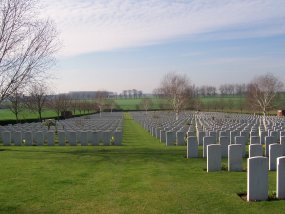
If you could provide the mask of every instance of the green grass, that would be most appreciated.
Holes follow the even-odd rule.
[[[0,109],[0,122],[3,121],[10,120],[14,120],[16,121],[15,115],[8,109]],[[37,119],[39,118],[38,114],[27,110],[22,111],[19,116],[19,121],[27,119]],[[48,118],[57,117],[57,115],[54,111],[46,109],[42,113],[42,118]],[[79,111],[76,111],[76,115],[80,115],[80,113]],[[81,113],[84,113],[83,110]]]
[[[86,147],[6,147],[0,146],[0,213],[132,213],[247,213],[282,213],[285,208],[285,201],[277,201],[248,203],[240,199],[237,193],[246,191],[246,172],[234,172],[230,173],[225,171],[210,173],[205,172],[206,160],[201,158],[195,159],[185,159],[186,147],[166,147],[151,136],[130,118],[127,114],[124,123],[124,145],[119,147],[110,146]],[[269,172],[270,191],[275,191],[275,172]]]
[[[116,99],[115,101],[119,108],[123,110],[143,110],[142,106],[141,108],[140,105],[140,104],[142,100],[143,99]],[[160,109],[160,105],[161,103],[165,103],[168,102],[164,99],[157,98],[153,98],[151,99],[153,104],[152,105],[150,108],[151,109]]]

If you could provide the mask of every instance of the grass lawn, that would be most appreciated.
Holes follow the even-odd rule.
[[[142,106],[140,106],[140,104],[142,101],[142,99],[116,99],[115,101],[119,108],[123,110],[144,110]],[[167,103],[167,100],[160,98],[156,98],[154,97],[150,100],[152,100],[152,107],[151,105],[150,109],[160,109],[161,106],[159,105],[162,103]]]
[[[283,213],[285,208],[285,201],[276,201],[248,203],[240,199],[237,193],[246,191],[246,172],[228,172],[206,173],[206,160],[201,158],[195,159],[185,159],[186,147],[167,147],[151,136],[130,118],[126,115],[124,123],[124,145],[119,147],[110,146],[86,147],[6,147],[0,146],[0,213],[132,213],[249,213]],[[275,172],[269,172],[270,191],[275,191]]]

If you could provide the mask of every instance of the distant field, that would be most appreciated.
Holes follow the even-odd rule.
[[[203,105],[200,110],[205,111],[218,111],[231,112],[244,113],[248,112],[243,105],[245,101],[245,97],[235,96],[223,96],[225,97],[217,96],[212,97],[201,97],[199,98]],[[117,109],[125,111],[132,110],[144,110],[141,105],[142,99],[114,99],[117,105]],[[161,109],[170,108],[166,99],[157,98],[153,97],[152,100],[152,105],[149,110],[156,109]],[[11,120],[15,120],[15,116],[10,110],[6,109],[0,109],[0,121]],[[19,118],[20,120],[29,119],[37,119],[38,115],[27,110],[20,114]],[[279,99],[276,104],[276,109],[285,109],[285,93]],[[49,110],[45,110],[42,114],[44,118],[56,117],[56,112]],[[269,113],[275,114],[277,110],[274,110]],[[78,110],[76,113],[79,114]]]
[[[142,101],[142,99],[116,99],[115,101],[120,109],[125,110],[143,110],[143,107],[140,105]],[[152,103],[153,103],[150,109],[159,109],[162,107],[159,105],[164,104],[167,102],[165,99],[156,98],[152,98]]]
[[[0,120],[8,120],[15,119],[15,115],[8,109],[0,109]],[[19,117],[20,120],[27,119],[37,119],[38,117],[39,116],[35,113],[29,112],[31,111],[25,110],[27,111],[22,112]],[[43,112],[42,116],[46,118],[50,117],[54,117],[57,115],[54,112],[50,110],[47,110]]]

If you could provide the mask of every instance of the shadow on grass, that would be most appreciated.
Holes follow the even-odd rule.
[[[268,195],[268,199],[265,201],[279,201],[281,200],[276,197],[276,192],[270,192]],[[245,191],[244,192],[240,192],[236,194],[244,201],[247,202],[247,192]],[[249,201],[252,202],[262,202],[260,201]]]
[[[134,158],[138,160],[145,160],[147,159],[159,161],[185,161],[185,151],[181,150],[163,150],[159,148],[140,148],[111,146],[109,147],[103,146],[93,147],[87,146],[89,147],[77,147],[79,148],[73,147],[54,147],[52,148],[43,146],[45,147],[29,147],[31,148],[24,147],[23,149],[17,148],[6,149],[5,151],[10,153],[17,152],[25,154],[39,154],[62,155],[69,155],[81,157],[89,156],[98,157],[102,157],[109,160],[114,158],[114,161],[119,160],[129,159],[129,157]],[[40,157],[37,155],[25,155],[25,157],[20,157],[27,159],[36,159]],[[89,160],[94,161],[93,158]]]

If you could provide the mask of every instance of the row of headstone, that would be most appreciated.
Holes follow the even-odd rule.
[[[73,146],[80,145],[84,146],[91,145],[98,145],[102,143],[104,145],[122,145],[123,136],[122,131],[117,131],[113,132],[109,131],[81,131],[77,132],[73,131],[58,131],[56,136],[53,131],[47,132],[46,133],[42,132],[26,132],[22,134],[21,132],[14,132],[12,138],[11,132],[6,131],[2,133],[2,141],[4,146],[9,146],[13,145],[18,146],[24,145],[29,146],[35,145],[40,146],[45,145],[45,141],[48,146],[55,146],[55,137],[59,138],[58,139],[58,145],[62,146],[69,145]]]
[[[55,126],[47,127],[43,121],[43,123],[37,122],[39,123],[28,123],[18,124],[12,125],[0,126],[0,136],[4,131],[19,132],[31,132],[29,131],[35,132],[42,131],[46,132],[50,131],[54,131],[54,132],[63,130],[68,131],[66,130],[81,131],[87,131],[91,130],[92,131],[101,130],[122,131],[123,127],[123,113],[121,112],[111,113],[103,113],[101,118],[98,114],[81,117],[67,119],[65,120],[56,121]]]
[[[227,114],[221,113],[198,113],[188,112],[181,114],[180,118],[176,121],[174,114],[170,112],[167,113],[163,112],[157,112],[153,113],[149,112],[147,115],[140,113],[133,113],[133,118],[155,137],[167,145],[185,145],[185,143],[180,143],[180,132],[184,132],[184,136],[188,137],[191,136],[196,136],[199,145],[203,145],[203,137],[207,136],[211,136],[217,139],[221,137],[230,137],[230,144],[236,144],[236,137],[245,137],[246,144],[253,144],[258,143],[265,144],[266,137],[272,137],[273,143],[281,142],[281,137],[285,135],[284,128],[285,120],[275,117],[267,117],[264,121],[264,117],[256,116]],[[167,139],[167,132],[175,132],[173,133],[169,133],[169,137]],[[176,134],[176,141],[172,140]]]
[[[241,171],[242,167],[243,149],[242,145],[240,144],[234,144],[228,146],[228,170],[231,171]],[[218,171],[220,170],[222,154],[221,156],[221,145],[217,144],[209,144],[211,145],[207,145],[207,157],[209,161],[210,164],[216,163],[216,167],[214,167],[215,171],[218,169]],[[276,169],[276,162],[277,158],[283,156],[284,154],[282,149],[282,145],[278,144],[271,144],[269,147],[269,168],[267,168],[271,171],[275,171]],[[262,145],[250,145],[249,148],[249,158],[255,157],[258,156],[263,156]],[[214,170],[210,168],[210,172]],[[212,149],[214,149],[213,153]],[[209,158],[208,156],[209,154],[210,156]],[[212,161],[215,160],[217,161]]]

